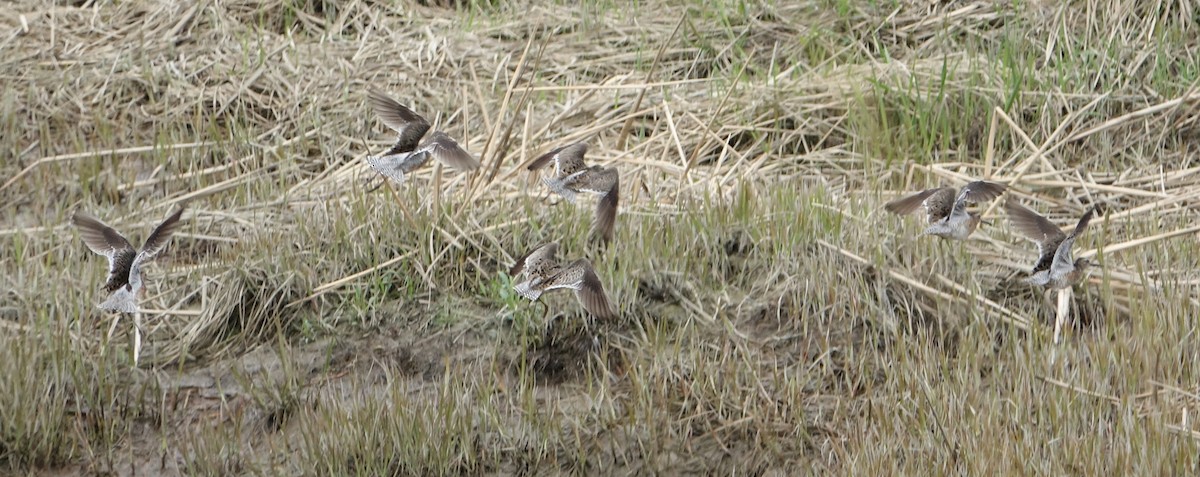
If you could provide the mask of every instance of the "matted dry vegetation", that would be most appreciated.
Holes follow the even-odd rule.
[[[604,2],[587,4],[297,0],[62,2],[18,1],[0,11],[0,220],[0,469],[37,474],[329,475],[735,473],[1176,475],[1196,471],[1200,432],[1188,419],[1200,404],[1197,382],[1198,239],[1198,11],[1184,1],[982,2]],[[1007,228],[999,201],[983,207],[987,224],[966,244],[919,238],[920,224],[884,214],[880,204],[906,191],[979,177],[1007,182],[1012,196],[1066,226],[1094,203],[1106,208],[1077,247],[1104,265],[1075,290],[1071,327],[1058,346],[1050,338],[1051,306],[1019,280],[1034,261],[1034,247]],[[144,360],[132,367],[125,323],[106,341],[111,319],[95,308],[104,268],[67,223],[72,210],[83,207],[139,240],[177,204],[187,204],[186,224],[163,256],[147,269]],[[381,187],[362,159],[393,140],[365,103],[371,84],[399,98],[458,138],[484,163],[478,175],[426,167],[401,188]],[[621,169],[622,201],[615,242],[604,251],[586,244],[591,208],[558,202],[523,167],[541,152],[577,139],[589,141],[591,159]],[[570,294],[545,296],[559,311],[548,317],[513,293],[505,272],[515,256],[546,240],[559,240],[566,256],[590,256],[623,318],[615,323],[587,323]]]

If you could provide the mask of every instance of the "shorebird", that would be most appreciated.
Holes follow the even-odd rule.
[[[125,313],[137,313],[137,295],[142,287],[140,271],[141,266],[154,258],[167,244],[180,225],[180,219],[184,208],[180,207],[153,230],[144,243],[140,250],[136,250],[126,238],[117,231],[86,212],[78,210],[73,214],[72,222],[79,230],[82,239],[89,249],[95,253],[106,257],[109,263],[108,277],[103,288],[109,295],[106,300],[99,305],[100,309]]]
[[[586,143],[579,142],[554,149],[533,161],[527,169],[531,171],[543,168],[553,161],[555,165],[555,172],[553,177],[542,178],[542,182],[553,192],[559,194],[571,203],[576,203],[576,195],[581,192],[588,192],[602,195],[596,207],[592,230],[593,237],[598,238],[604,243],[611,242],[619,203],[619,176],[616,168],[594,165],[589,167],[583,161],[588,147]]]
[[[95,253],[106,257],[109,263],[107,279],[103,287],[108,296],[98,307],[104,310],[118,313],[109,331],[110,339],[122,313],[134,315],[135,324],[134,341],[134,362],[136,366],[140,349],[140,314],[138,304],[138,294],[142,289],[141,266],[153,259],[164,248],[181,225],[179,221],[184,209],[180,207],[153,230],[139,250],[135,249],[129,241],[120,233],[88,213],[78,210],[72,215],[72,222],[78,229],[82,239],[88,248]]]
[[[1077,237],[1085,231],[1097,208],[1091,208],[1080,218],[1072,232],[1068,235],[1046,218],[1012,200],[1008,200],[1005,205],[1010,223],[1023,235],[1037,244],[1039,257],[1030,275],[1025,281],[1030,284],[1056,290],[1068,288],[1083,279],[1089,266],[1094,264],[1086,258],[1073,259],[1072,248]]]
[[[932,188],[885,204],[885,209],[896,214],[905,215],[913,212],[923,206],[927,215],[928,226],[923,233],[955,240],[966,240],[978,226],[981,220],[980,213],[967,211],[967,206],[981,201],[994,199],[1006,190],[1006,185],[984,181],[975,181],[965,185],[959,192],[951,187]]]
[[[612,319],[616,317],[610,305],[603,286],[588,259],[579,259],[562,266],[556,258],[558,247],[557,242],[549,242],[534,249],[518,259],[508,273],[514,277],[520,277],[524,280],[514,285],[514,289],[519,295],[532,301],[538,301],[540,296],[545,292],[557,289],[575,289],[577,299],[586,311],[594,317],[602,319]],[[548,314],[548,305],[543,304]]]
[[[369,102],[382,122],[398,134],[397,141],[389,150],[378,156],[370,156],[365,160],[375,170],[400,185],[405,181],[405,175],[426,163],[431,157],[457,170],[474,170],[480,168],[480,163],[467,152],[453,139],[441,131],[434,132],[421,141],[431,127],[429,122],[421,116],[377,89],[371,88],[368,96]]]

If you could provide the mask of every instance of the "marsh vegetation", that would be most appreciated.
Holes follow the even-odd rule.
[[[271,0],[82,2],[17,0],[0,11],[0,417],[0,470],[33,475],[309,475],[819,473],[862,475],[965,474],[1178,475],[1197,472],[1198,359],[1200,158],[1199,15],[1189,1],[963,2],[492,2]],[[1105,208],[1074,248],[1101,264],[1076,290],[1062,344],[1051,343],[1052,305],[1020,280],[1036,260],[1036,249],[1008,225],[1000,201],[980,207],[985,222],[969,241],[952,243],[919,236],[922,224],[886,213],[881,205],[907,192],[983,178],[1008,184],[1008,196],[1067,228],[1092,204]],[[113,316],[97,309],[105,268],[69,224],[72,211],[83,208],[137,240],[181,203],[189,209],[169,248],[145,269],[141,365],[133,367],[125,322],[106,340]],[[395,138],[366,104],[370,86],[401,100],[459,141],[483,166],[473,175],[434,166],[413,171],[403,187],[381,186],[363,158],[387,150]],[[601,250],[587,241],[593,210],[554,197],[525,167],[542,152],[581,139],[589,143],[588,160],[620,171],[621,207],[611,245]],[[519,255],[552,239],[571,257],[589,257],[621,318],[589,322],[570,294],[547,294],[553,314],[517,296],[506,272]]]

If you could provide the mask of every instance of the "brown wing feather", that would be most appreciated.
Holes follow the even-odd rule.
[[[611,186],[607,193],[603,195],[597,204],[592,230],[594,235],[600,238],[605,242],[610,242],[613,237],[615,225],[615,219],[617,215],[619,204],[619,179],[615,169],[609,169],[613,177]]]
[[[430,124],[421,116],[381,91],[373,88],[369,91],[368,98],[369,102],[379,118],[386,125],[398,133],[397,143],[383,155],[389,155],[412,151],[418,146],[420,139],[430,130]]]
[[[124,250],[132,251],[133,247],[126,238],[114,229],[93,216],[81,210],[77,210],[72,217],[72,223],[77,227],[84,242],[92,252],[111,258],[117,251]]]
[[[923,202],[926,213],[927,222],[931,224],[937,222],[950,215],[953,211],[956,201],[956,189],[949,187],[943,187],[938,190]]]
[[[172,214],[155,228],[145,241],[139,253],[138,262],[144,262],[150,260],[160,252],[170,240],[175,232],[182,226],[180,219],[185,208],[181,206]]]
[[[1070,235],[1072,237],[1076,237],[1080,235],[1085,231],[1094,215],[1094,214],[1098,212],[1098,207],[1093,207],[1085,213],[1080,219]]]
[[[595,317],[601,319],[613,319],[617,316],[613,311],[602,284],[590,264],[583,260],[585,267],[582,282],[576,292],[576,296],[585,310]]]
[[[578,300],[586,311],[597,318],[608,319],[615,317],[602,285],[591,264],[587,259],[578,259],[562,269],[548,280],[545,285],[546,290],[566,288],[574,289]]]
[[[967,201],[974,203],[996,198],[1006,190],[1007,186],[998,183],[986,181],[974,181],[963,187],[963,194]]]
[[[900,215],[906,215],[913,212],[922,206],[926,199],[938,192],[949,189],[945,187],[940,188],[932,188],[886,203],[884,207],[887,211]]]
[[[572,146],[573,144],[562,146],[555,148],[537,158],[526,167],[530,171],[540,169],[551,163],[555,156],[565,149]]]
[[[103,289],[109,293],[128,285],[130,269],[136,258],[137,254],[127,239],[114,229],[84,211],[77,211],[73,214],[72,221],[79,229],[81,237],[90,250],[108,258],[108,274]]]
[[[1008,200],[1005,204],[1005,208],[1009,221],[1018,232],[1037,244],[1038,248],[1038,259],[1030,274],[1050,269],[1057,249],[1067,236],[1049,220],[1032,210],[1027,208],[1012,200]]]
[[[433,158],[446,165],[458,170],[472,170],[480,168],[480,163],[461,147],[456,141],[440,131],[434,133],[426,142],[422,150],[428,150]]]
[[[1065,235],[1054,223],[1032,210],[1013,200],[1007,200],[1005,204],[1008,220],[1017,231],[1032,241],[1042,244],[1052,241],[1061,242]]]

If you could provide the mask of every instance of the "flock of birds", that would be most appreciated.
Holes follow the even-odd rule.
[[[398,139],[392,147],[381,155],[368,157],[367,162],[371,167],[398,185],[404,182],[405,174],[425,164],[431,157],[456,170],[475,170],[481,164],[449,136],[439,131],[421,140],[432,127],[426,119],[379,90],[371,89],[367,99],[382,122],[397,133]],[[541,181],[552,191],[574,204],[579,193],[600,194],[592,230],[593,236],[606,244],[612,239],[619,202],[619,177],[616,169],[594,165],[589,167],[583,162],[588,146],[581,142],[554,149],[534,160],[527,168],[532,172],[554,163],[554,175]],[[521,278],[513,289],[522,297],[536,302],[544,292],[561,289],[573,289],[584,309],[597,318],[606,319],[616,316],[590,261],[584,257],[563,265],[557,257],[558,243],[550,242],[537,247],[522,256],[510,270],[510,276]]]
[[[134,358],[136,364],[140,340],[138,296],[142,289],[141,268],[163,250],[179,227],[184,207],[180,207],[154,229],[140,248],[136,248],[119,232],[88,213],[77,209],[71,218],[87,248],[108,259],[108,274],[103,289],[108,296],[99,306],[102,310],[135,315]],[[366,160],[370,167],[397,184],[403,184],[406,174],[434,159],[457,170],[475,170],[481,164],[443,131],[430,133],[431,125],[426,119],[379,90],[371,89],[367,100],[382,122],[398,134],[397,142],[380,156],[369,156]],[[537,302],[544,292],[562,289],[574,290],[578,301],[589,314],[600,319],[611,319],[617,316],[590,261],[582,258],[566,263],[557,257],[559,246],[555,241],[538,246],[521,256],[510,269],[510,275],[519,279],[513,288],[522,297]],[[551,191],[575,204],[579,193],[600,194],[591,231],[593,237],[605,244],[612,240],[619,202],[619,178],[617,169],[585,164],[586,143],[579,142],[556,148],[534,160],[527,169],[533,172],[554,163],[554,173],[541,181]],[[1026,282],[1035,286],[1057,290],[1068,288],[1082,279],[1091,263],[1085,258],[1073,259],[1072,248],[1075,241],[1086,228],[1097,209],[1093,208],[1083,215],[1070,233],[1066,234],[1045,217],[1010,199],[1004,204],[1009,220],[1018,231],[1038,245],[1038,259]],[[968,206],[997,198],[1006,190],[1006,185],[985,181],[974,181],[957,190],[950,187],[931,188],[887,203],[884,209],[905,216],[923,207],[929,224],[924,234],[955,240],[966,240],[982,221],[979,213],[968,211]]]
[[[87,248],[108,259],[108,275],[102,290],[109,296],[98,307],[103,310],[118,313],[109,332],[110,339],[122,314],[132,314],[134,318],[134,360],[136,364],[140,347],[140,318],[138,297],[143,287],[140,268],[153,259],[164,249],[180,226],[184,207],[179,207],[153,230],[140,248],[136,248],[119,232],[87,212],[76,210],[71,219]],[[382,122],[398,134],[395,144],[381,155],[367,157],[366,161],[370,167],[398,185],[403,184],[407,174],[434,159],[457,170],[476,170],[481,164],[448,135],[441,131],[430,133],[431,125],[425,118],[378,90],[371,89],[367,100]],[[519,279],[513,289],[522,297],[536,302],[544,292],[562,289],[574,290],[579,301],[588,313],[599,319],[610,319],[617,316],[590,261],[583,257],[565,264],[557,258],[558,243],[550,242],[539,246],[520,257],[510,270],[510,275]],[[603,244],[612,240],[619,203],[619,177],[616,169],[596,165],[588,166],[584,161],[587,145],[581,142],[557,148],[539,157],[527,167],[531,172],[554,164],[554,174],[541,180],[547,188],[573,204],[580,193],[600,194],[591,234]]]
[[[1098,209],[1094,207],[1088,210],[1078,221],[1071,233],[1067,234],[1045,217],[1009,198],[1004,205],[1009,220],[1016,230],[1038,246],[1038,261],[1024,282],[1056,291],[1069,288],[1083,279],[1092,262],[1086,258],[1074,259],[1072,249],[1075,241],[1086,229],[1090,221]],[[901,215],[909,214],[924,207],[929,225],[923,233],[953,240],[965,240],[976,230],[982,219],[979,213],[967,211],[968,206],[982,201],[995,199],[1006,190],[1006,185],[985,181],[973,181],[958,191],[950,187],[931,188],[887,203],[884,210]]]

